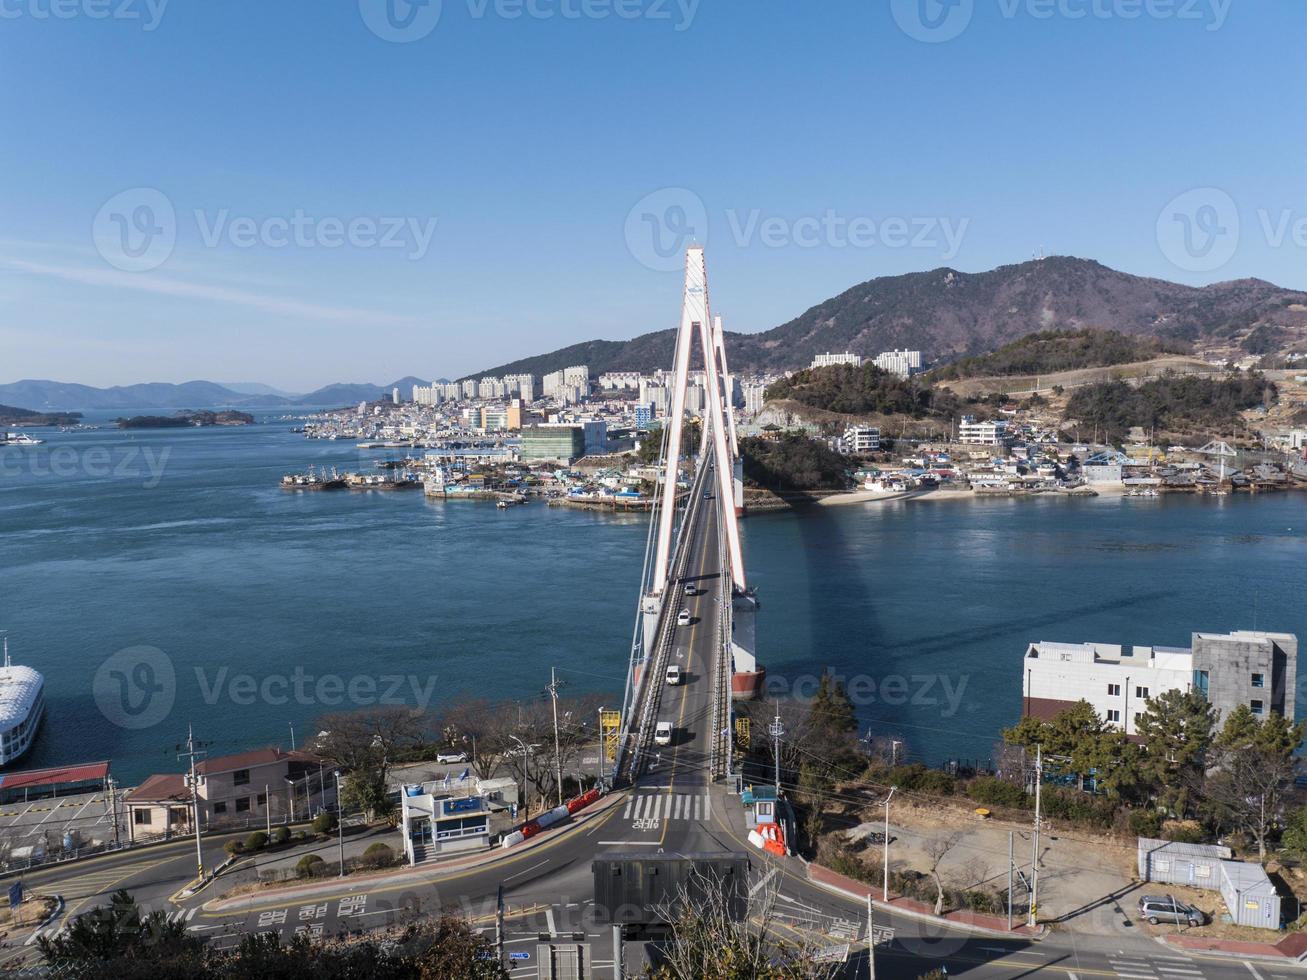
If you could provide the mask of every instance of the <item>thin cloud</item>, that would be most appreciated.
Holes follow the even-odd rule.
[[[166,278],[156,275],[42,263],[0,256],[0,264],[16,270],[96,287],[117,288],[168,296],[239,305],[273,314],[336,322],[358,322],[402,326],[415,324],[414,318],[361,308],[329,306],[279,298],[242,290]]]

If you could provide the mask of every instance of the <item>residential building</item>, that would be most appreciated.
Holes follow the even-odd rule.
[[[583,390],[584,394],[589,395],[590,379],[590,374],[588,366],[582,365],[565,368],[563,372],[563,385],[568,386],[575,386]]]
[[[642,375],[637,371],[626,371],[624,372],[610,372],[600,375],[598,379],[598,387],[604,391],[639,390]]]
[[[478,383],[474,380],[469,379],[462,382],[462,399],[470,400],[476,398],[478,393]]]
[[[880,431],[878,427],[860,426],[849,426],[845,431],[840,440],[840,451],[847,455],[863,455],[880,451]]]
[[[325,768],[323,761],[310,753],[270,747],[239,754],[203,760],[197,763],[199,820],[202,829],[226,826],[261,826],[268,820],[308,819],[329,799],[334,802],[335,786],[333,773]],[[181,772],[151,775],[123,799],[131,841],[164,834],[193,832],[193,795],[187,784],[188,775]]]
[[[756,415],[762,411],[765,401],[766,384],[758,382],[750,382],[742,385],[744,405],[744,409],[747,414]]]
[[[906,378],[919,371],[922,364],[920,351],[899,350],[895,350],[881,353],[874,359],[874,363],[878,368],[897,375]]]
[[[860,367],[864,361],[861,356],[848,352],[838,354],[832,353],[819,354],[815,356],[810,366],[812,369],[840,365],[848,365],[854,367]]]
[[[1294,718],[1298,638],[1294,634],[1237,631],[1227,634],[1193,633],[1190,648],[1134,646],[1128,649],[1112,644],[1047,642],[1031,643],[1023,659],[1023,715],[1048,719],[1084,699],[1107,722],[1134,736],[1137,717],[1145,710],[1147,701],[1169,690],[1197,690],[1207,698],[1222,719],[1242,703],[1261,718],[1273,711],[1290,720]]]
[[[650,405],[638,405],[634,407],[633,416],[634,427],[638,430],[647,431],[650,427],[653,420],[653,413]]]
[[[972,416],[965,416],[961,419],[958,429],[958,442],[965,444],[996,446],[1004,445],[1007,441],[1008,436],[1007,432],[1008,424],[1005,420],[995,420],[979,422]]]

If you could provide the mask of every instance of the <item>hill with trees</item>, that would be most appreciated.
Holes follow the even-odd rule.
[[[832,450],[824,443],[797,432],[787,432],[775,438],[747,437],[740,441],[745,485],[780,492],[795,492],[845,489],[849,486],[848,460]]]
[[[1223,431],[1238,428],[1240,411],[1276,403],[1278,388],[1260,374],[1235,372],[1221,378],[1169,375],[1148,381],[1136,387],[1119,380],[1093,384],[1076,390],[1067,402],[1066,418],[1078,421],[1082,428],[1093,427],[1104,440],[1120,442],[1132,426],[1174,432],[1197,429]]]
[[[1147,361],[1164,355],[1189,353],[1193,346],[1184,340],[1128,336],[1118,331],[1088,328],[1075,331],[1044,331],[1029,335],[986,354],[962,359],[931,371],[929,376],[937,381],[979,377],[1034,375]]]
[[[1307,293],[1285,289],[1261,280],[1247,279],[1196,287],[1119,272],[1090,259],[1051,257],[972,274],[948,268],[868,280],[824,301],[786,323],[760,333],[729,333],[726,338],[730,368],[736,373],[790,370],[806,366],[817,353],[846,350],[869,357],[892,348],[920,349],[929,360],[984,354],[1034,332],[1096,328],[1131,336],[1190,342],[1211,337],[1239,342],[1247,336],[1260,351],[1269,342],[1307,338]],[[596,373],[618,370],[649,370],[672,367],[675,331],[665,330],[619,342],[595,340],[490,368],[469,377],[529,372],[538,376],[573,365],[586,364]]]
[[[933,389],[928,383],[915,379],[905,379],[867,363],[859,367],[840,365],[802,370],[771,385],[765,395],[767,401],[789,400],[810,408],[847,415],[896,415],[919,419],[930,417],[951,417],[958,408],[958,399],[951,392]]]

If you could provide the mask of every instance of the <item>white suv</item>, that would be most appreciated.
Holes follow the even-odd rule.
[[[467,752],[458,752],[438,753],[436,760],[438,764],[453,764],[466,763],[468,760]]]
[[[677,624],[680,626],[685,626],[690,624],[691,620],[691,612],[687,609],[682,609],[679,613],[677,619]]]
[[[674,664],[667,667],[665,678],[667,686],[677,686],[681,684],[683,676],[679,665]]]
[[[654,735],[654,743],[659,746],[668,746],[672,743],[673,727],[671,723],[664,721],[657,724]]]

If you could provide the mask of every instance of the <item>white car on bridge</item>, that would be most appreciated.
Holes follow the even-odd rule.
[[[672,723],[664,721],[656,724],[654,736],[654,743],[659,746],[669,746],[671,743],[674,729]]]
[[[667,667],[665,678],[667,686],[677,686],[682,683],[683,675],[680,665],[674,664]]]
[[[683,608],[679,613],[677,619],[678,626],[686,626],[690,624],[691,620],[691,615],[689,610]]]

